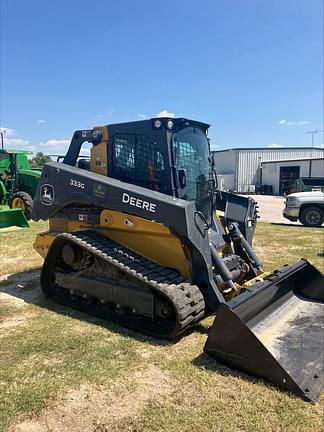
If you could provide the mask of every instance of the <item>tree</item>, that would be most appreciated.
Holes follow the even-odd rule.
[[[35,168],[36,167],[43,167],[46,163],[51,161],[51,157],[48,155],[44,154],[41,152],[37,152],[35,156],[30,160],[30,163],[31,167]]]

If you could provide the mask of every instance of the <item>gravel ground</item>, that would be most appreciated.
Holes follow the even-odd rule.
[[[262,195],[251,195],[251,198],[255,199],[258,203],[259,207],[260,221],[283,224],[288,225],[302,225],[298,222],[292,222],[282,216],[282,212],[285,205],[285,197]]]

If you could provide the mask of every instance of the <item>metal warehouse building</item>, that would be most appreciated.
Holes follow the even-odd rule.
[[[281,195],[290,193],[292,185],[296,179],[303,176],[312,177],[324,177],[324,149],[308,147],[283,147],[281,148],[237,148],[217,151],[213,151],[213,155],[219,183],[219,187],[224,190],[232,190],[240,193],[259,192],[264,189],[266,193]]]

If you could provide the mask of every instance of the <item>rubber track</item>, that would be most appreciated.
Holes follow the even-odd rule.
[[[201,292],[197,286],[192,284],[186,280],[175,270],[164,267],[136,253],[114,241],[106,238],[96,231],[88,230],[76,232],[59,234],[56,238],[66,239],[92,254],[100,259],[148,285],[153,294],[159,295],[170,302],[175,310],[176,320],[174,327],[166,333],[161,332],[159,328],[154,329],[152,325],[140,327],[140,323],[144,320],[128,319],[121,319],[120,315],[114,313],[113,321],[118,322],[129,327],[157,337],[161,337],[171,339],[175,338],[187,330],[204,317],[205,307],[204,299]]]

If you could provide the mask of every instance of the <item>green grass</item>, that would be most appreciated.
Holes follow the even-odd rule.
[[[259,223],[254,242],[254,248],[264,264],[266,271],[271,271],[281,267],[285,264],[292,264],[301,258],[305,258],[309,260],[324,273],[324,262],[323,258],[324,246],[324,228],[311,228],[300,226],[263,223]]]
[[[323,431],[324,397],[314,405],[280,391],[262,381],[231,370],[201,353],[212,318],[205,319],[197,329],[176,343],[167,344],[129,331],[46,301],[39,292],[38,272],[27,272],[41,266],[41,260],[31,247],[36,233],[48,229],[45,223],[32,223],[30,229],[0,234],[1,254],[7,264],[3,274],[16,274],[0,284],[0,432],[24,421],[25,430],[32,430],[31,425],[42,425],[42,430],[55,431],[77,430],[98,432],[113,431],[207,431],[292,431]],[[318,254],[323,246],[323,230],[258,223],[254,247],[264,262],[267,270],[278,268],[287,262],[292,263],[302,256],[309,259],[320,268],[324,261]]]
[[[43,309],[34,311],[33,316],[19,328],[9,332],[1,337],[0,406],[0,424],[5,425],[9,419],[25,412],[36,412],[43,407],[48,398],[54,395],[63,388],[68,388],[84,381],[96,383],[114,379],[120,371],[132,366],[137,359],[134,347],[135,343],[134,339],[126,335],[121,335],[117,340],[112,332],[107,333],[103,327],[89,324],[81,324],[81,332],[79,321],[68,316],[60,315]],[[115,356],[117,351],[128,354]]]
[[[13,227],[9,229],[0,230],[0,240],[1,260],[0,277],[7,274],[15,273],[39,267],[42,265],[42,258],[34,251],[32,246],[35,240],[37,233],[48,230],[48,222],[30,222],[30,228],[19,228]]]

